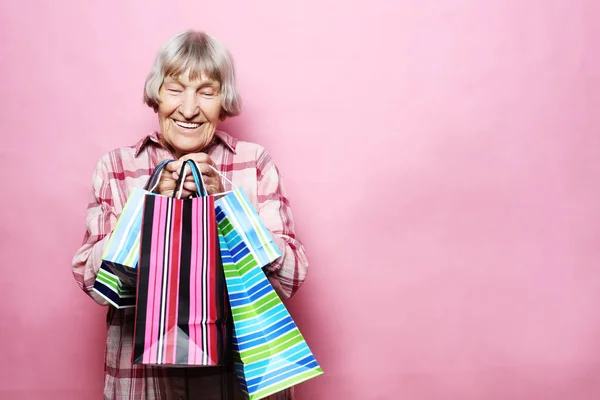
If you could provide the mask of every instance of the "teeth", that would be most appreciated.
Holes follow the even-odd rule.
[[[176,124],[181,127],[185,128],[192,129],[198,128],[201,124],[197,123],[188,123],[175,120],[174,119],[175,124]]]

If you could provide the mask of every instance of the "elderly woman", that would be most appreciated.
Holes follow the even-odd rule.
[[[118,218],[132,189],[144,185],[155,166],[164,159],[174,159],[162,173],[156,192],[168,196],[172,195],[179,170],[184,160],[193,159],[203,173],[208,194],[216,194],[231,189],[209,166],[214,167],[246,192],[283,255],[264,269],[280,298],[286,299],[292,296],[303,282],[307,271],[307,262],[302,245],[295,236],[293,218],[279,172],[266,150],[257,144],[241,141],[217,129],[219,122],[240,113],[240,102],[236,87],[233,61],[226,48],[215,39],[202,32],[186,31],[169,39],[159,51],[145,83],[144,100],[158,115],[160,130],[145,136],[136,144],[111,151],[99,160],[93,176],[93,193],[87,211],[87,229],[83,244],[74,257],[73,270],[75,278],[83,290],[101,305],[108,305],[92,291],[105,247]],[[104,399],[243,399],[236,385],[231,366],[194,368],[166,368],[132,364],[132,349],[134,314],[132,309],[116,309],[109,305],[107,317],[108,334],[105,361]],[[190,196],[196,189],[193,181],[185,181],[183,196]],[[293,399],[292,389],[270,397],[272,399]]]

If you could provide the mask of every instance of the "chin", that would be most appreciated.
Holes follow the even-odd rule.
[[[195,141],[185,140],[177,140],[177,139],[169,143],[175,152],[181,154],[185,154],[202,151],[202,150],[206,145],[204,141],[200,141],[196,140]]]

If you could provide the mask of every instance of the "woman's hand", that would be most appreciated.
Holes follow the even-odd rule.
[[[175,162],[169,164],[174,164],[174,168],[176,168],[176,172],[174,176],[178,178],[178,174],[181,167],[186,160],[193,160],[201,173],[205,187],[205,189],[209,195],[213,195],[224,192],[224,190],[221,178],[213,168],[216,168],[214,163],[207,153],[192,153],[184,156]],[[189,171],[184,184],[184,189],[192,193],[195,193],[197,189],[190,171]]]
[[[181,168],[182,163],[177,161],[168,163],[164,168],[161,174],[159,182],[155,191],[157,193],[164,196],[172,197],[177,183],[179,169]],[[181,192],[181,198],[189,198],[196,191],[185,190],[185,184],[184,188]],[[189,170],[185,181],[191,180],[193,183],[193,177]]]
[[[155,192],[165,196],[173,196],[179,173],[184,162],[188,160],[192,160],[196,163],[204,181],[204,187],[210,196],[224,192],[223,184],[221,178],[211,166],[214,168],[215,164],[206,153],[190,153],[180,158],[179,160],[168,163],[163,170]],[[186,199],[197,192],[196,184],[192,172],[188,167],[180,198]]]
[[[213,195],[224,192],[224,190],[221,178],[211,167],[215,167],[214,163],[206,153],[192,153],[182,157],[178,160],[167,164],[162,172],[161,178],[157,187],[157,192],[162,195],[167,196],[172,196],[175,189],[177,179],[179,178],[179,173],[183,164],[187,160],[193,160],[197,166],[202,175],[206,191],[209,195]],[[191,171],[187,168],[186,177],[181,195],[181,198],[188,198],[193,194],[197,192],[197,189]]]

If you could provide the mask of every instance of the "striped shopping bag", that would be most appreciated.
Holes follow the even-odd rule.
[[[157,195],[146,195],[142,223],[140,263],[138,269],[137,304],[136,308],[133,358],[135,364],[216,366],[225,364],[225,357],[228,346],[228,304],[218,242],[213,196],[206,196],[195,164],[191,161],[185,163],[180,174],[179,187],[190,165],[201,196],[185,200]]]
[[[167,164],[174,160],[164,160],[156,166],[144,188],[134,188],[130,194],[110,238],[103,255],[103,265],[120,279],[122,285],[136,288],[137,272],[137,266],[139,254],[140,235],[145,196],[153,191],[155,187],[158,183],[163,169]]]
[[[267,230],[254,207],[243,190],[228,180],[234,189],[222,197],[215,201],[216,211],[217,215],[222,214],[226,217],[237,234],[230,236],[228,244],[235,253],[239,245],[243,242],[252,250],[260,267],[265,266],[274,261],[282,255],[273,240],[269,231]],[[226,179],[222,174],[221,178]]]
[[[119,277],[115,275],[112,271],[108,269],[106,265],[102,264],[99,270],[92,290],[106,300],[113,306],[117,308],[130,308],[135,307],[135,288],[125,285],[123,285]]]
[[[232,347],[234,354],[235,373],[240,387],[249,400],[261,399],[322,374],[322,370],[290,315],[276,293],[262,270],[259,257],[236,230],[224,212],[219,212],[217,218],[221,255],[234,326],[232,340]]]

